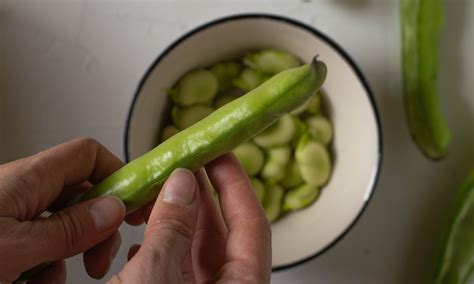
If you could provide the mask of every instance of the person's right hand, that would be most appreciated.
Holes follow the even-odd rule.
[[[195,178],[190,171],[183,169],[175,170],[165,184],[156,202],[126,217],[130,223],[138,224],[144,219],[148,221],[142,246],[132,246],[129,252],[129,261],[120,272],[111,279],[110,283],[270,283],[271,269],[271,233],[269,224],[246,175],[233,155],[227,154],[206,165],[206,171],[213,186],[218,193],[222,213],[218,208],[209,186],[209,182],[203,171],[198,171]]]

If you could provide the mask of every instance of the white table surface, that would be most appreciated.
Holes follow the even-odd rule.
[[[421,283],[429,274],[435,247],[454,191],[473,164],[474,150],[474,0],[446,0],[447,21],[443,31],[440,86],[443,108],[453,135],[450,154],[444,161],[435,163],[426,160],[415,147],[408,135],[404,117],[400,84],[400,51],[397,0],[383,0],[257,1],[195,1],[191,0],[159,1],[40,1],[0,0],[0,161],[4,162],[22,157],[78,136],[95,137],[118,155],[123,158],[123,139],[126,116],[136,86],[144,71],[163,49],[183,33],[211,19],[240,12],[268,12],[290,16],[317,27],[337,41],[354,57],[366,75],[373,90],[380,111],[384,133],[384,157],[382,173],[374,196],[362,218],[345,238],[321,257],[289,270],[272,274],[272,283]],[[142,229],[122,225],[123,246],[108,277],[124,264],[127,247],[141,239]],[[81,266],[81,257],[76,257],[68,261],[68,283],[92,283]]]

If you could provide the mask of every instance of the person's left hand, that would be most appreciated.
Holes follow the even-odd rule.
[[[64,259],[83,252],[85,268],[91,277],[100,278],[104,276],[120,246],[120,236],[117,231],[124,218],[125,208],[122,202],[114,197],[99,198],[80,203],[54,213],[47,217],[39,216],[49,208],[61,208],[69,198],[95,184],[122,166],[122,162],[99,143],[91,139],[85,138],[66,143],[29,157],[0,166],[0,283],[14,281],[23,272],[41,263],[53,262],[52,266],[35,275],[35,279],[28,283],[65,283],[66,273]]]

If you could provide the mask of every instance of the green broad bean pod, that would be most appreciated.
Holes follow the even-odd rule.
[[[442,245],[439,256],[433,283],[438,284],[466,284],[473,283],[474,279],[474,168],[456,194],[450,216],[449,222],[442,240]]]
[[[326,77],[326,65],[315,58],[311,63],[281,72],[245,95],[223,106],[201,120],[174,135],[149,152],[130,162],[83,194],[79,199],[81,201],[98,197],[113,195],[123,200],[129,213],[151,201],[157,196],[162,185],[174,169],[181,167],[187,168],[193,171],[246,141],[275,122],[281,117],[300,106],[319,90]],[[206,78],[210,74],[203,72]]]
[[[402,38],[403,77],[405,110],[408,124],[411,134],[415,142],[421,150],[428,158],[436,160],[443,158],[447,154],[451,136],[446,122],[442,114],[437,89],[438,65],[438,48],[440,31],[443,21],[443,0],[400,0],[400,10]]]

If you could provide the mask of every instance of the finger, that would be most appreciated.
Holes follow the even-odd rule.
[[[125,217],[125,221],[129,224],[135,226],[141,225],[145,222],[147,222],[155,204],[156,200],[157,199],[155,199],[144,206],[138,210],[135,211]]]
[[[144,219],[142,214],[141,209],[139,210],[137,210],[131,213],[125,217],[125,222],[133,226],[138,226],[144,223]]]
[[[130,247],[128,252],[127,259],[129,261],[134,257],[139,250],[140,249],[140,245],[136,244],[135,244]]]
[[[121,238],[120,234],[117,230],[113,235],[108,238],[90,249],[84,252],[83,257],[85,268],[89,276],[96,279],[102,279],[108,271],[110,267],[112,262],[116,255],[120,247],[121,242]]]
[[[33,284],[62,283],[66,283],[66,265],[64,260],[60,260],[53,263],[47,268],[43,270],[36,274],[35,274],[34,278],[31,279],[26,282],[29,284]]]
[[[223,215],[228,228],[227,245],[226,251],[229,262],[233,260],[243,261],[251,266],[256,272],[270,274],[271,264],[271,233],[269,224],[250,184],[248,177],[236,159],[232,154],[226,154],[209,163],[206,169],[211,182],[218,193]]]
[[[86,138],[82,138],[60,145],[39,153],[33,156],[0,168],[2,175],[6,177],[4,181],[11,186],[7,187],[11,193],[6,198],[14,194],[13,200],[0,200],[10,204],[16,200],[22,200],[23,204],[18,210],[18,206],[4,206],[0,208],[0,216],[5,216],[14,217],[22,221],[32,219],[38,214],[42,213],[59,195],[65,186],[73,185],[88,180],[94,184],[109,175],[116,170],[121,167],[123,163],[103,146],[94,140]],[[35,208],[34,211],[29,208]]]
[[[64,185],[76,184],[86,179],[95,184],[111,174],[122,166],[123,162],[114,155],[100,143],[93,139],[89,138],[80,138],[57,146],[36,154],[33,158],[49,164],[54,169],[58,170],[64,178]]]
[[[144,220],[148,223],[148,221],[154,206],[156,202],[156,198],[155,200],[145,205],[141,210],[142,215]]]
[[[140,282],[147,283],[159,283],[166,279],[171,283],[178,283],[182,282],[182,266],[186,257],[190,251],[197,218],[199,203],[199,194],[197,183],[193,175],[189,170],[183,169],[176,169],[164,184],[160,193],[157,199],[145,230],[144,240],[140,248],[133,257],[124,267],[119,276],[115,276],[111,282],[118,281],[120,279],[124,282],[136,283]],[[133,255],[135,249],[130,249],[129,256]],[[140,266],[140,270],[135,269]]]
[[[154,262],[161,260],[173,265],[180,269],[183,263],[185,258],[190,251],[197,219],[199,206],[199,195],[198,186],[194,176],[189,170],[183,169],[177,169],[171,175],[164,185],[156,202],[145,229],[144,240],[140,249],[136,257],[139,255],[146,260]]]
[[[227,236],[227,228],[220,210],[218,201],[214,195],[214,190],[204,169],[199,169],[195,174],[200,190],[200,195],[201,201],[197,229],[211,229],[209,224],[213,224],[212,229],[219,233],[220,235]]]
[[[123,220],[125,212],[125,206],[118,198],[112,197],[104,197],[95,199],[80,203],[53,214],[49,217],[40,219],[30,222],[23,222],[18,225],[20,233],[24,236],[18,241],[23,242],[25,249],[25,257],[32,261],[36,264],[47,261],[53,261],[67,258],[89,249],[103,241],[117,230]]]
[[[227,229],[221,213],[216,204],[208,178],[204,170],[200,169],[195,174],[200,190],[200,204],[198,220],[194,237],[192,249],[193,265],[197,283],[203,283],[209,281],[220,269],[226,258],[226,247]]]
[[[193,263],[191,250],[190,250],[184,260],[182,267],[182,283],[188,284],[201,283],[196,281],[195,274],[193,268]]]
[[[89,189],[93,186],[90,182],[86,180],[87,181],[81,182],[81,183],[69,186],[65,186],[59,195],[53,203],[49,206],[47,210],[51,212],[55,212],[60,210],[62,209],[69,204],[70,200],[77,195]]]

